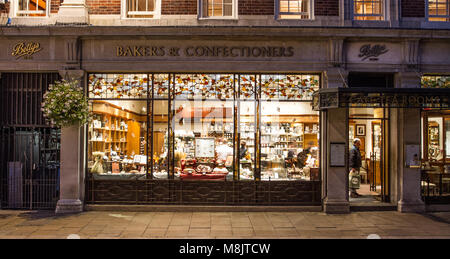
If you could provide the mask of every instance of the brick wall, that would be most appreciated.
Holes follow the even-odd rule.
[[[339,0],[314,0],[314,14],[317,16],[339,16]]]
[[[425,1],[423,0],[402,0],[401,3],[402,12],[402,17],[425,17]]]
[[[241,15],[274,15],[275,5],[275,1],[273,0],[239,0],[238,7],[238,14]]]
[[[161,14],[164,15],[197,15],[197,0],[161,0]]]
[[[120,14],[121,10],[121,0],[86,0],[86,4],[89,8],[89,14],[113,14],[115,15]]]
[[[59,11],[59,7],[62,1],[63,0],[51,0],[51,6],[50,13],[57,13]]]
[[[7,13],[5,14],[9,13],[9,8],[10,4],[9,2],[5,4],[0,4],[0,13]]]

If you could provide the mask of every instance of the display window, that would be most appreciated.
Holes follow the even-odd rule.
[[[185,180],[233,180],[233,161],[234,153],[233,144],[234,122],[234,95],[233,82],[234,76],[229,74],[215,74],[211,75],[197,74],[186,74],[184,75],[176,75],[174,85],[175,92],[174,109],[175,148],[174,159],[175,177]]]
[[[147,101],[130,101],[96,100],[92,102],[91,109],[93,119],[88,126],[88,168],[89,172],[96,176],[119,175],[124,177],[131,176],[145,176],[147,169]]]
[[[433,201],[440,202],[444,201],[448,202],[450,195],[450,110],[436,109],[425,108],[422,112],[422,179],[421,183],[422,189],[422,193],[428,202]],[[444,75],[427,75],[422,77],[421,83],[423,88],[450,88],[450,76]]]
[[[253,74],[204,74],[200,73],[186,74],[179,73],[153,74],[105,74],[97,73],[88,75],[88,91],[93,119],[88,128],[88,170],[95,178],[146,179],[205,180],[218,181],[319,180],[319,113],[311,110],[312,93],[319,88],[319,75]]]
[[[262,102],[261,121],[261,180],[278,179],[299,179],[308,180],[317,177],[318,173],[319,157],[318,140],[319,142],[319,119],[318,112],[312,111],[311,106],[307,103],[283,102]]]

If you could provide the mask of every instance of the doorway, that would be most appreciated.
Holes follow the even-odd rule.
[[[349,132],[349,151],[353,146],[354,140],[359,139],[361,144],[359,149],[361,154],[360,183],[360,188],[356,190],[360,197],[350,197],[348,201],[357,203],[366,202],[370,203],[375,202],[389,202],[389,191],[388,143],[389,138],[388,133],[389,125],[388,110],[383,108],[349,108],[349,118],[348,122]]]

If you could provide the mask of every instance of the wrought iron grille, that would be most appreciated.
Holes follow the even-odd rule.
[[[41,108],[42,97],[50,84],[59,79],[59,75],[55,73],[2,73],[0,89],[1,96],[0,113],[0,158],[0,208],[27,209],[54,209],[59,196],[60,135],[60,130],[47,125],[42,115]]]

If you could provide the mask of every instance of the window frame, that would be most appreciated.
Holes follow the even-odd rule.
[[[143,72],[136,73],[128,72],[88,72],[86,80],[86,96],[90,102],[114,100],[115,101],[147,101],[147,112],[151,111],[151,118],[147,118],[147,143],[153,143],[154,129],[153,131],[154,106],[156,101],[168,101],[168,106],[167,117],[168,115],[167,127],[168,141],[166,146],[168,156],[167,175],[169,180],[174,180],[174,171],[175,133],[176,127],[174,118],[175,102],[185,100],[204,101],[229,101],[234,102],[236,110],[233,113],[233,138],[238,141],[234,143],[233,166],[233,181],[267,181],[261,179],[261,142],[260,144],[261,128],[257,126],[262,124],[261,117],[262,111],[258,107],[263,102],[298,103],[312,103],[314,99],[293,99],[269,99],[264,99],[261,92],[263,83],[262,76],[309,76],[317,79],[313,86],[309,86],[310,89],[320,89],[322,86],[322,79],[320,73],[310,72],[291,72],[269,73],[259,72],[251,73],[229,72]],[[194,74],[225,75],[233,75],[233,85],[230,86],[233,92],[232,97],[225,99],[209,98],[181,98],[177,99],[175,91],[176,87],[175,79],[177,75],[196,75]],[[147,75],[147,92],[146,96],[130,97],[117,97],[105,95],[94,95],[95,87],[91,83],[91,75],[99,75],[102,77],[108,75],[122,75],[126,76]],[[256,126],[254,131],[255,135],[254,139],[255,147],[253,157],[254,161],[253,170],[253,179],[250,180],[240,179],[240,161],[237,157],[239,148],[235,143],[240,143],[241,139],[241,126],[240,103],[249,102],[254,104],[255,110],[254,118],[253,122]],[[157,96],[155,92],[155,79],[157,75],[167,75],[167,96]],[[243,90],[241,81],[242,77],[251,77],[255,77],[254,85],[248,92],[252,96],[241,96]],[[146,179],[158,179],[153,177],[153,155],[148,156],[148,152],[147,168]],[[85,158],[86,173],[91,175],[88,169],[89,158],[88,158],[89,142],[86,142]],[[321,146],[320,141],[318,141],[318,160],[320,169],[320,154]],[[318,115],[319,135],[321,122],[320,116]],[[150,153],[153,154],[154,150],[150,146]],[[299,178],[294,181],[302,181]],[[321,180],[310,180],[308,182]]]
[[[446,0],[447,12],[448,13],[444,16],[438,15],[430,15],[430,0],[426,0],[428,1],[425,1],[425,16],[427,21],[430,22],[439,22],[441,23],[450,22],[450,0]],[[443,18],[447,20],[445,21],[429,20],[431,19],[429,18]]]
[[[127,9],[127,1],[130,1],[128,0],[122,0],[121,3],[121,19],[150,19],[148,20],[160,19],[161,15],[161,1],[163,0],[155,0],[155,10],[150,12],[132,11],[131,12],[135,13],[132,15],[153,15],[153,17],[128,17],[129,13]]]
[[[286,13],[282,13],[280,10],[281,6],[280,1],[283,1],[281,0],[276,0],[275,4],[276,12],[276,19],[279,20],[297,20],[301,21],[308,20],[314,20],[314,1],[312,0],[307,0],[308,2],[308,11],[306,12],[300,13],[292,13],[288,12]],[[308,17],[309,18],[299,18],[301,19],[293,18],[281,18],[282,15],[304,15],[304,13],[307,13]]]
[[[12,1],[11,2],[10,15],[11,17],[26,18],[36,18],[40,19],[49,17],[49,15],[51,7],[51,2],[50,0],[46,0],[46,7],[45,11],[42,12],[38,11],[23,11],[19,10],[19,1],[21,0],[14,0]],[[40,16],[27,16],[30,14],[41,14],[44,13],[44,15]],[[28,2],[31,0],[27,0]]]
[[[375,15],[371,14],[369,15],[365,14],[361,14],[359,15],[355,13],[355,1],[370,1],[372,2],[377,0],[351,0],[350,8],[352,21],[363,22],[383,22],[388,20],[388,14],[387,16],[388,9],[388,5],[390,2],[390,0],[378,0],[382,2],[381,5],[382,9],[381,11],[381,15]],[[363,20],[355,19],[358,17],[381,17],[381,19],[379,20]]]
[[[203,5],[204,7],[204,1],[209,1],[207,0],[200,0],[197,2],[198,6],[198,19],[201,20],[237,20],[238,18],[238,0],[232,0],[232,15],[230,16],[207,16],[207,10],[204,10]]]

